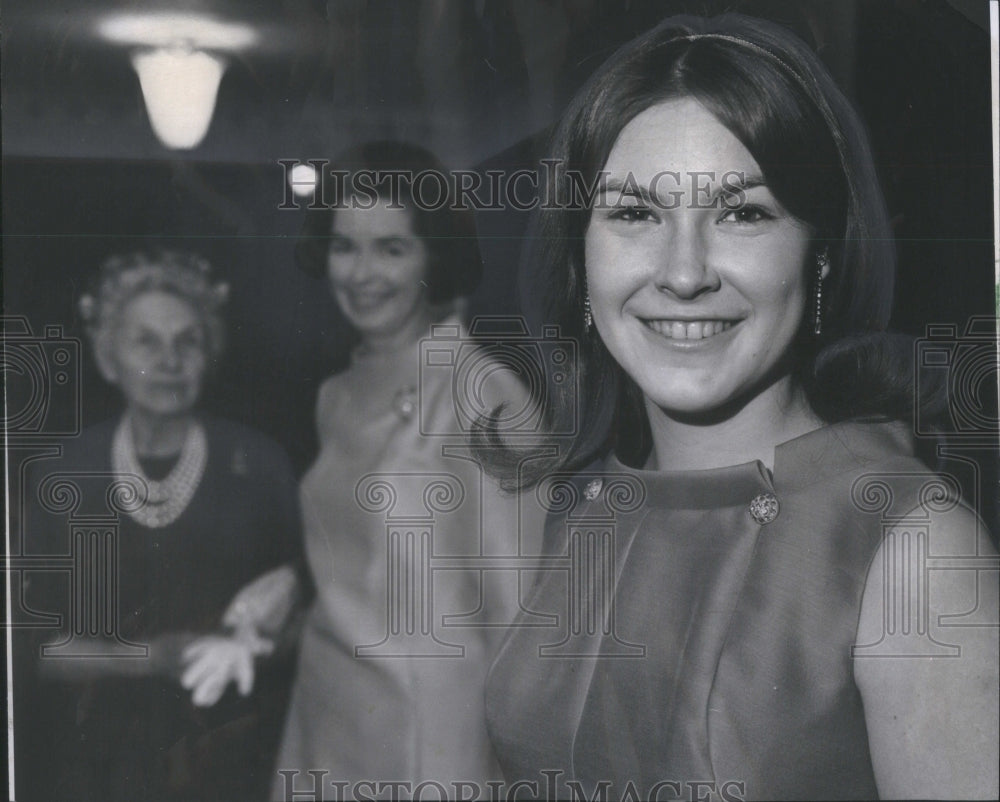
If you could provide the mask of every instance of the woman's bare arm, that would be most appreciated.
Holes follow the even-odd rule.
[[[879,793],[882,798],[998,799],[998,707],[998,576],[995,559],[997,554],[976,517],[962,507],[929,518],[925,554],[917,546],[921,527],[896,527],[882,544],[872,564],[866,584],[859,623],[858,645],[880,644],[878,649],[860,649],[855,655],[853,671],[863,699],[871,753]],[[909,624],[908,638],[886,639],[887,628],[900,632]],[[926,633],[919,632],[918,621],[927,621]],[[975,613],[961,619],[944,617]]]

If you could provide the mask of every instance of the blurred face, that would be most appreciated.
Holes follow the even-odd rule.
[[[190,412],[198,398],[207,363],[207,346],[200,318],[190,303],[170,293],[151,291],[137,296],[129,301],[121,312],[117,328],[100,360],[101,368],[106,378],[120,388],[131,410],[154,416],[175,416]]]
[[[429,312],[427,296],[428,253],[426,243],[414,233],[411,213],[406,208],[390,208],[382,201],[368,209],[343,208],[335,211],[327,259],[327,269],[334,297],[343,313],[365,340],[371,343],[418,333]]]
[[[773,378],[789,374],[784,362],[799,328],[809,295],[810,229],[783,210],[763,181],[762,171],[747,149],[700,104],[689,98],[660,103],[637,116],[623,129],[606,162],[607,189],[594,208],[585,237],[586,272],[595,326],[610,352],[652,403],[668,413],[705,414],[760,392]]]

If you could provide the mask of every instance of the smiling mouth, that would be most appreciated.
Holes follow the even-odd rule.
[[[665,338],[679,340],[697,340],[711,338],[730,329],[740,321],[731,320],[711,319],[687,321],[664,319],[643,319],[643,323],[646,327]]]
[[[393,294],[389,292],[379,292],[354,292],[348,293],[348,299],[350,303],[354,308],[366,310],[378,307],[385,303]]]

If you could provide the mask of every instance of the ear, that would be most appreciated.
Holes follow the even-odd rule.
[[[825,280],[830,273],[831,269],[829,251],[829,247],[824,247],[817,250],[815,256],[816,265],[819,267],[821,280]]]
[[[102,377],[110,384],[117,385],[118,381],[118,368],[117,361],[114,355],[111,339],[108,335],[97,337],[94,351],[95,359],[98,369]]]

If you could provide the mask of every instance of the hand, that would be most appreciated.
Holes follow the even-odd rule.
[[[260,576],[241,589],[232,600],[222,619],[222,624],[242,631],[247,628],[260,629],[269,633],[278,632],[295,603],[298,588],[295,570],[287,564]]]
[[[192,703],[197,706],[212,706],[219,700],[231,681],[235,681],[240,694],[245,697],[252,691],[254,679],[254,658],[259,654],[269,653],[273,648],[273,643],[259,637],[254,630],[242,629],[233,636],[205,636],[190,644],[182,654],[184,669],[181,679],[181,686],[192,691]]]

